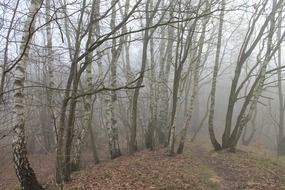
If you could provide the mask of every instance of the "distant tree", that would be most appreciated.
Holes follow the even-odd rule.
[[[279,107],[279,119],[278,124],[279,124],[278,128],[277,143],[277,151],[278,155],[285,155],[285,147],[284,126],[284,120],[285,104],[283,96],[282,79],[282,70],[280,69],[278,69],[277,74],[278,95]],[[278,19],[279,21],[279,25],[277,33],[277,38],[279,41],[282,37],[282,11]],[[278,49],[277,60],[277,66],[280,68],[282,67],[282,54],[281,45]]]

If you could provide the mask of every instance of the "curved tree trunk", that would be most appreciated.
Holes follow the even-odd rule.
[[[251,88],[249,93],[246,98],[244,102],[241,110],[238,116],[236,124],[234,129],[231,135],[228,144],[225,146],[228,147],[232,150],[235,151],[236,147],[241,136],[244,128],[250,120],[251,119],[253,114],[256,109],[258,101],[262,93],[264,85],[264,83],[266,79],[266,70],[269,64],[270,60],[275,53],[276,51],[279,47],[278,42],[274,48],[273,40],[276,23],[275,18],[276,12],[279,8],[276,5],[276,1],[274,1],[273,4],[272,13],[269,18],[270,21],[267,41],[266,52],[264,58],[264,60],[261,60],[261,50],[260,53],[257,57],[257,62],[263,63],[261,64],[259,73],[254,83]],[[285,31],[281,39],[278,39],[280,43],[284,37],[285,33]]]
[[[217,150],[221,149],[221,146],[217,140],[215,136],[213,125],[214,125],[214,116],[215,106],[216,90],[217,80],[219,68],[220,60],[221,45],[222,41],[223,28],[225,3],[225,0],[223,0],[222,3],[221,7],[222,9],[220,14],[219,29],[218,34],[218,38],[216,54],[214,67],[212,83],[211,87],[210,100],[209,118],[208,122],[209,126],[208,128],[211,142],[215,150]]]
[[[241,134],[244,126],[248,121],[248,119],[244,114],[247,109],[250,100],[254,95],[256,100],[256,89],[252,89],[250,96],[247,96],[247,103],[243,103],[243,111],[239,112],[239,117],[237,121],[238,122],[235,127],[232,133],[232,124],[234,109],[240,91],[243,87],[244,83],[239,84],[240,80],[241,73],[243,66],[253,52],[257,46],[262,40],[265,32],[277,12],[278,9],[284,7],[284,0],[280,0],[272,6],[272,10],[268,15],[263,22],[256,35],[255,27],[257,22],[259,22],[263,11],[267,8],[268,1],[261,5],[261,9],[256,9],[256,14],[253,15],[251,24],[248,29],[247,34],[243,42],[239,55],[236,66],[234,75],[231,86],[226,117],[226,122],[222,140],[222,148],[232,148],[234,149]],[[268,62],[274,54],[275,50],[270,49],[270,55],[265,55],[267,60],[263,60],[263,62]],[[258,87],[261,83],[258,82],[259,78],[257,78],[255,83]],[[280,41],[275,44],[275,48],[280,45]],[[261,81],[263,76],[259,76]],[[251,104],[253,107],[255,105]]]
[[[25,132],[25,121],[26,119],[25,106],[24,85],[28,61],[29,57],[30,45],[29,43],[32,37],[32,33],[34,32],[35,28],[35,23],[37,15],[41,5],[39,0],[32,0],[27,18],[25,22],[24,29],[24,33],[22,37],[22,43],[20,47],[20,52],[22,56],[19,61],[15,68],[14,77],[15,77],[14,86],[15,89],[14,94],[14,114],[15,124],[13,128],[14,132],[12,147],[13,159],[16,172],[22,190],[38,190],[43,189],[38,182],[35,174],[29,163],[27,156],[27,148]]]

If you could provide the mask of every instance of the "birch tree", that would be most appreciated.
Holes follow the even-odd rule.
[[[146,70],[148,46],[150,40],[157,27],[151,30],[148,29],[153,25],[151,25],[153,21],[153,20],[157,13],[158,8],[161,3],[161,0],[158,0],[155,5],[153,10],[151,12],[150,7],[150,0],[147,0],[146,5],[145,12],[146,14],[145,27],[143,39],[142,61],[141,65],[139,78],[136,84],[136,88],[134,92],[132,100],[131,117],[131,128],[129,150],[130,148],[130,153],[134,153],[137,149],[137,141],[136,143],[137,129],[138,101],[140,90],[140,88],[138,88],[142,85],[144,78],[145,70]],[[165,13],[165,12],[161,15],[163,15],[159,21],[160,22]]]
[[[115,89],[98,86],[99,89],[93,90],[95,91],[78,94],[78,90],[79,84],[82,74],[86,69],[89,63],[85,62],[80,62],[104,43],[112,38],[119,38],[118,36],[112,37],[114,33],[118,32],[134,13],[137,8],[140,4],[141,0],[137,1],[132,8],[128,13],[114,28],[109,31],[100,39],[98,39],[88,47],[85,51],[81,52],[81,46],[83,38],[81,34],[84,33],[84,29],[85,23],[83,21],[85,17],[87,7],[86,4],[86,0],[84,0],[81,5],[81,9],[79,13],[79,21],[78,19],[75,35],[74,52],[71,58],[71,63],[70,70],[68,74],[68,78],[65,87],[60,114],[58,134],[56,170],[56,179],[57,183],[61,183],[64,181],[69,181],[71,173],[71,156],[72,146],[74,142],[73,134],[74,136],[75,113],[77,105],[78,99],[85,96],[90,94],[94,94],[105,91],[120,90],[120,89],[129,88],[128,84],[122,87]],[[103,13],[99,20],[107,17],[109,12],[113,8],[111,7]]]
[[[58,133],[57,149],[56,174],[56,179],[57,183],[61,183],[63,181],[69,181],[71,172],[71,156],[72,138],[74,130],[75,115],[76,102],[75,98],[77,91],[79,83],[79,79],[77,67],[77,63],[76,61],[79,55],[80,45],[81,41],[80,34],[82,27],[82,25],[86,1],[87,0],[82,1],[82,8],[80,12],[80,15],[77,27],[74,55],[72,57],[71,69],[66,86],[63,101],[61,108]],[[67,122],[66,117],[67,107],[69,102],[70,96],[74,98],[71,98]],[[68,126],[65,130],[66,121]],[[72,88],[72,94],[70,91]],[[65,141],[63,140],[65,136]]]
[[[197,21],[199,19],[193,19],[193,21],[184,22],[182,23],[178,23],[177,38],[177,43],[175,52],[174,73],[174,79],[172,91],[173,92],[172,99],[172,103],[171,120],[168,139],[168,143],[167,154],[170,156],[174,155],[175,133],[176,127],[177,111],[178,95],[181,76],[185,62],[186,62],[189,52],[190,49],[192,45],[194,32],[196,27]],[[180,0],[180,4],[178,6],[178,17],[179,19],[183,19],[182,10],[182,4]],[[198,2],[198,8],[195,10],[197,15],[202,2]],[[194,15],[188,14],[186,18],[189,19],[189,18]],[[186,39],[185,44],[184,43],[184,38]]]
[[[209,118],[208,123],[209,127],[208,128],[211,142],[214,147],[215,150],[219,150],[221,147],[217,140],[215,136],[213,125],[214,125],[214,118],[215,106],[216,90],[217,80],[219,68],[220,60],[220,56],[222,40],[223,33],[224,13],[226,2],[225,0],[222,0],[220,17],[219,20],[219,24],[218,35],[216,51],[214,68],[213,71],[212,83],[211,86],[210,99]]]
[[[119,144],[119,140],[118,127],[116,116],[116,111],[117,95],[115,91],[111,91],[105,96],[106,112],[107,122],[106,124],[108,132],[109,143],[109,147],[111,159],[121,156],[121,152]],[[119,41],[119,45],[117,45],[117,40],[115,39],[112,40],[111,57],[111,62],[110,69],[111,73],[110,79],[112,88],[116,88],[117,86],[117,63],[123,47],[124,40],[124,36],[122,36]],[[115,0],[113,0],[111,3],[113,7],[112,9],[110,27],[113,31],[114,30],[116,21],[115,20],[117,15],[116,12]],[[126,11],[125,13],[126,15],[129,7],[129,0],[126,3]],[[122,33],[124,32],[123,29],[125,27],[122,27]]]
[[[94,162],[97,163],[99,162],[99,158],[98,158],[96,146],[94,140],[92,128],[92,118],[93,112],[92,105],[93,107],[92,99],[92,95],[87,95],[87,96],[83,98],[84,113],[83,120],[83,125],[82,129],[79,129],[79,133],[76,138],[74,144],[73,150],[72,165],[71,163],[72,170],[78,170],[80,165],[80,159],[82,147],[88,130],[90,131],[91,139],[92,139],[91,143],[93,147],[93,150]],[[93,42],[94,44],[94,28],[95,30],[93,19],[99,18],[97,17],[96,16],[96,6],[100,5],[97,0],[96,0],[92,2],[92,4],[91,9],[89,17],[89,25],[88,38],[86,44],[86,51]],[[88,92],[92,91],[93,85],[92,67],[93,65],[93,53],[90,53],[85,59],[85,63],[88,64],[86,68],[86,86],[87,92]]]
[[[47,90],[47,94],[49,105],[49,110],[51,119],[49,128],[52,128],[54,133],[54,141],[56,145],[57,139],[57,134],[56,105],[54,89],[56,88],[56,84],[55,82],[56,80],[54,72],[55,71],[54,62],[53,44],[52,37],[52,32],[51,23],[49,19],[50,16],[51,2],[50,0],[46,0],[45,16],[46,18],[46,34],[47,42],[46,47],[48,70],[48,86],[50,90]]]
[[[29,161],[27,157],[27,148],[25,132],[25,122],[26,118],[25,97],[24,91],[27,65],[29,61],[30,42],[35,31],[35,25],[38,12],[41,6],[41,2],[37,0],[32,0],[30,5],[28,14],[24,25],[22,39],[20,47],[20,57],[14,71],[14,108],[13,112],[14,118],[14,125],[13,129],[14,133],[12,146],[13,150],[13,158],[14,164],[16,171],[17,176],[20,183],[21,189],[25,190],[36,189],[34,190],[43,189],[37,180],[36,176],[33,169],[31,167]]]
[[[192,116],[196,98],[198,91],[198,87],[201,64],[202,60],[201,62],[202,53],[205,42],[205,37],[206,27],[209,20],[209,17],[205,17],[203,21],[204,22],[203,24],[200,38],[198,42],[199,45],[198,46],[197,55],[194,60],[193,69],[193,73],[192,71],[193,77],[193,78],[191,82],[191,88],[192,92],[190,100],[190,104],[188,108],[187,107],[187,103],[185,104],[187,109],[186,110],[186,116],[183,127],[182,131],[181,138],[178,149],[177,148],[177,153],[181,154],[183,151],[187,133],[187,131],[189,127]],[[210,3],[208,1],[206,9],[209,9]]]

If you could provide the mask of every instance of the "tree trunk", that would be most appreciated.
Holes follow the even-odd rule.
[[[187,134],[188,129],[190,125],[190,120],[191,122],[194,107],[197,93],[198,93],[199,73],[200,75],[199,71],[201,66],[201,58],[203,50],[205,38],[206,27],[209,20],[209,17],[205,17],[204,20],[202,28],[202,32],[198,43],[198,50],[197,57],[194,63],[193,70],[193,79],[191,82],[192,96],[191,94],[190,104],[188,109],[186,112],[186,116],[184,124],[182,131],[180,142],[178,147],[177,152],[178,154],[182,154],[183,152],[185,142]],[[210,10],[209,2],[207,2],[206,11],[206,12],[210,11],[209,8]]]
[[[39,1],[35,0],[32,0],[27,18],[25,22],[24,29],[24,33],[22,37],[22,43],[20,47],[20,52],[23,56],[16,66],[14,74],[15,79],[14,84],[14,113],[15,124],[13,128],[14,132],[12,147],[13,159],[17,177],[20,183],[21,189],[25,190],[29,190],[33,189],[38,190],[43,189],[38,182],[35,174],[33,170],[30,165],[29,161],[27,157],[27,146],[25,132],[25,122],[26,118],[25,107],[24,85],[25,80],[26,72],[29,56],[30,46],[29,42],[35,29],[35,23],[37,16],[39,10],[41,5]]]
[[[266,78],[266,70],[272,56],[274,55],[275,51],[273,51],[273,37],[276,23],[275,22],[275,14],[276,6],[275,1],[273,4],[272,12],[273,12],[270,17],[270,23],[269,32],[268,34],[266,51],[263,62],[261,59],[261,50],[260,53],[257,57],[257,61],[262,63],[260,69],[259,74],[251,88],[251,89],[244,102],[241,110],[237,119],[237,121],[234,129],[227,144],[226,143],[225,147],[229,147],[231,150],[235,150],[244,128],[250,120],[251,119],[253,114],[256,109],[257,104],[263,90],[263,86]],[[274,48],[278,48],[278,44],[277,46]],[[281,40],[283,39],[278,39]]]
[[[93,107],[92,100],[92,95],[87,95],[87,96],[83,98],[84,109],[83,126],[75,140],[72,159],[71,170],[74,171],[78,170],[80,167],[80,160],[82,147],[88,130],[91,130],[90,132],[92,132],[91,128],[92,128],[92,116],[93,112],[92,105]],[[91,53],[86,56],[85,60],[86,64],[88,64],[86,68],[86,76],[87,92],[91,92],[93,87],[92,67],[93,59],[93,53]],[[94,43],[94,36],[93,38],[94,32],[94,22],[92,22],[92,20],[95,16],[96,12],[96,6],[98,6],[97,1],[93,1],[91,9],[90,20],[87,43],[86,44],[86,50],[89,48],[92,43]],[[95,163],[99,162],[99,160],[97,154],[96,145],[95,147],[93,139],[94,141],[93,133],[91,134],[92,138],[92,142],[91,140],[93,154]]]
[[[90,139],[92,148],[92,152],[94,164],[98,164],[100,162],[97,150],[95,138],[93,131],[92,125],[90,121],[88,129],[90,134]],[[92,111],[91,113],[93,113],[93,108]],[[91,120],[92,122],[92,119]]]
[[[214,67],[212,83],[211,87],[210,98],[209,120],[208,122],[209,126],[208,128],[211,142],[215,150],[217,150],[221,149],[221,146],[217,140],[215,136],[213,125],[214,125],[214,116],[215,106],[216,90],[217,80],[219,68],[220,60],[221,45],[222,41],[223,28],[225,3],[225,0],[223,0],[222,3],[221,7],[222,9],[220,14],[219,29],[218,34],[218,38],[216,54]]]
[[[207,120],[209,112],[209,106],[210,96],[209,94],[207,101],[207,108],[206,112],[201,121],[198,128],[195,130],[193,135],[191,139],[191,142],[194,142],[198,134],[204,125],[204,122]]]
[[[77,59],[79,55],[79,52],[81,40],[80,36],[81,34],[83,15],[84,15],[86,0],[82,2],[82,7],[80,14],[80,16],[76,33],[75,49],[73,54],[70,48],[70,58],[72,61],[70,71],[65,89],[64,95],[60,112],[58,135],[57,147],[56,154],[56,183],[62,183],[62,181],[69,181],[71,172],[71,149],[73,138],[74,126],[76,103],[75,97],[77,93],[79,82],[80,77],[81,73],[78,73],[77,68]],[[70,104],[67,123],[66,122],[66,113],[70,101]],[[67,35],[68,42],[70,41],[68,33]],[[67,20],[64,21],[67,23]],[[72,92],[70,96],[71,90]]]
[[[156,68],[154,50],[154,42],[152,38],[150,41],[150,70],[151,68],[150,75],[150,105],[149,103],[150,109],[150,120],[148,126],[146,137],[146,148],[148,148],[152,150],[154,150],[157,143],[156,142],[157,122],[157,87],[156,72]],[[152,4],[151,2],[151,6],[152,8]]]
[[[115,91],[110,91],[110,92],[106,94],[105,98],[106,110],[107,123],[106,124],[108,132],[109,143],[109,147],[111,159],[114,159],[120,156],[121,156],[121,152],[119,144],[119,140],[118,127],[116,115],[117,95]],[[118,60],[122,50],[124,41],[125,41],[125,37],[123,35],[119,40],[119,44],[117,44],[117,40],[114,38],[112,41],[111,56],[112,54],[110,68],[111,74],[110,79],[112,88],[116,88],[117,86],[117,66]],[[113,30],[115,29],[115,21],[117,15],[116,12],[116,0],[112,0],[111,4],[113,5],[111,16],[110,28]],[[129,6],[129,1],[127,1],[126,4],[125,16],[126,16]],[[121,32],[125,32],[126,28],[122,27]]]
[[[284,119],[285,103],[283,97],[282,78],[282,72],[280,68],[277,72],[278,82],[278,87],[279,113],[279,124],[278,129],[277,148],[277,154],[280,155],[285,155],[285,147],[284,128]],[[278,60],[277,58],[278,63],[278,67],[281,67],[282,65],[282,56],[281,47],[279,47],[278,52]],[[277,32],[278,32],[277,37],[280,41],[281,37],[281,25],[280,25]],[[281,11],[279,18],[279,20],[282,20],[282,13]]]
[[[159,67],[158,84],[158,88],[157,99],[158,97],[157,104],[158,102],[157,110],[158,114],[157,123],[157,128],[158,138],[159,144],[166,144],[166,131],[168,110],[168,104],[169,106],[168,97],[168,92],[167,88],[168,82],[166,79],[166,74],[165,72],[167,64],[166,53],[167,51],[171,52],[168,54],[172,55],[172,50],[168,50],[166,47],[166,40],[164,39],[166,35],[166,30],[162,30],[161,32],[160,49]],[[173,39],[169,40],[171,39],[168,38],[168,43],[173,42]],[[168,26],[168,37],[171,37],[170,36],[170,31]],[[172,48],[172,44],[171,47],[169,48]]]
[[[50,125],[47,126],[52,129],[54,133],[54,140],[53,144],[57,144],[57,140],[56,113],[56,106],[54,90],[56,87],[55,82],[56,80],[54,74],[54,56],[53,51],[52,32],[51,23],[49,19],[50,16],[51,2],[50,0],[46,0],[46,26],[47,45],[46,46],[47,50],[47,54],[48,74],[48,85],[49,89],[47,91],[47,97],[49,105],[50,121]]]
[[[262,24],[259,30],[255,36],[255,28],[256,22],[260,21],[261,12],[266,9],[267,2],[262,5],[260,9],[256,9],[256,14],[254,14],[252,20],[251,24],[248,29],[247,34],[242,45],[237,62],[235,70],[234,77],[232,81],[226,117],[226,122],[222,140],[222,148],[233,148],[237,142],[241,134],[243,127],[238,126],[242,123],[244,124],[248,122],[248,119],[244,118],[242,113],[239,114],[240,118],[238,120],[239,123],[231,134],[232,128],[232,122],[234,109],[239,93],[243,86],[243,83],[238,87],[240,75],[244,64],[248,58],[252,53],[261,40],[264,34],[264,31],[268,28],[268,24],[269,24],[279,8],[284,6],[284,0],[279,0],[278,3],[273,6],[271,11]],[[244,106],[243,112],[245,112],[247,108],[247,104],[243,104]],[[248,102],[249,102],[251,97],[248,97]],[[253,88],[251,93],[255,92]],[[272,57],[270,55],[267,59]],[[258,83],[254,84],[258,86]],[[253,41],[253,43],[249,42]],[[267,61],[269,60],[264,60]]]
[[[246,138],[247,134],[247,128],[249,127],[245,127],[242,139],[242,144],[246,146],[248,146],[252,140],[256,131],[256,122],[255,124],[257,114],[257,110],[255,110],[254,115],[251,121],[252,127],[252,129],[250,135],[247,137]]]
[[[170,157],[174,155],[175,133],[177,114],[177,105],[179,98],[179,88],[181,77],[181,76],[185,62],[186,61],[189,54],[189,52],[192,46],[193,37],[195,28],[196,28],[197,19],[195,19],[191,24],[189,29],[187,28],[187,24],[180,26],[179,24],[180,30],[177,31],[179,35],[177,41],[176,53],[175,64],[174,78],[173,87],[172,104],[171,121],[168,139],[168,146],[167,153]],[[185,45],[183,40],[185,36],[185,34],[187,34],[185,43]]]
[[[182,154],[183,152],[185,142],[187,134],[187,129],[189,128],[191,119],[192,117],[194,106],[195,101],[198,90],[199,69],[200,65],[198,64],[201,62],[196,61],[194,68],[194,76],[192,82],[192,86],[191,84],[192,93],[189,107],[187,111],[185,120],[184,125],[182,131],[181,137],[177,151],[178,154]]]
[[[130,136],[129,153],[132,154],[137,151],[137,115],[138,97],[139,99],[140,88],[139,88],[142,84],[144,79],[144,75],[146,66],[147,56],[147,49],[150,37],[149,35],[149,31],[147,28],[144,32],[143,46],[142,61],[139,79],[137,80],[136,87],[137,87],[134,91],[132,102],[131,115],[131,125]],[[149,25],[149,11],[148,13],[149,5],[149,0],[148,0],[146,6],[146,29]]]

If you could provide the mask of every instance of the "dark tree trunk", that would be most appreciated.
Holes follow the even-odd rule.
[[[16,174],[21,186],[21,190],[39,190],[43,189],[39,183],[38,182],[35,174],[29,163],[27,156],[27,151],[26,146],[25,135],[23,131],[20,131],[23,133],[18,135],[18,139],[12,144],[13,150],[13,159],[16,171]],[[19,126],[16,128],[22,128],[25,126]]]

